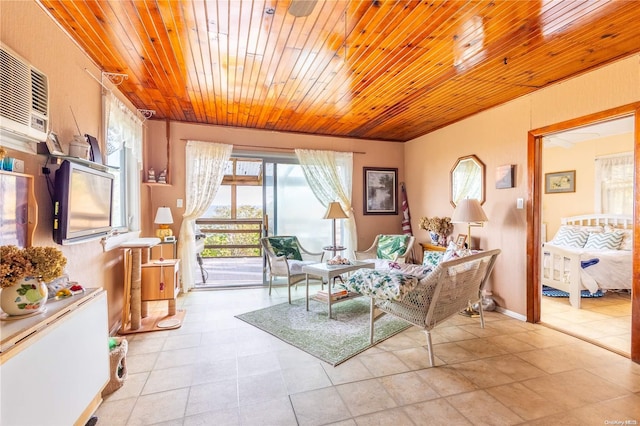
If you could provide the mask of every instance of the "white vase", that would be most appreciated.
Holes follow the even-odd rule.
[[[44,307],[48,298],[48,289],[45,283],[39,277],[25,277],[12,286],[3,288],[0,294],[0,308],[7,314],[13,316],[25,315],[41,311]]]

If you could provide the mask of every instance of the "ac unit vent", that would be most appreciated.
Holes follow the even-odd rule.
[[[26,61],[3,45],[0,48],[0,140],[12,142],[33,142],[46,140],[49,126],[49,106],[48,77],[33,67]]]

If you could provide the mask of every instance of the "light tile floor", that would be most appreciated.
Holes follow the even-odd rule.
[[[626,356],[630,356],[631,340],[631,292],[606,292],[604,296],[599,298],[582,298],[581,303],[581,309],[572,308],[567,298],[549,297],[543,296],[541,302],[541,321],[557,329],[618,352]]]
[[[437,367],[429,368],[424,334],[416,328],[411,328],[338,366],[333,367],[237,319],[233,315],[286,301],[286,288],[277,288],[270,297],[266,289],[195,291],[179,298],[178,305],[187,311],[184,323],[180,329],[126,336],[130,345],[127,357],[128,376],[123,387],[106,398],[97,411],[98,425],[316,425],[464,425],[475,424],[498,425],[523,424],[540,425],[563,424],[579,425],[636,424],[640,421],[640,366],[619,355],[546,327],[522,322],[494,312],[488,313],[486,329],[480,329],[478,319],[454,317],[433,332]],[[303,297],[304,288],[292,289],[294,297]],[[158,309],[167,309],[164,302]]]

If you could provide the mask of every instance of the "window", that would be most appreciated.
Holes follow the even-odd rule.
[[[107,165],[112,166],[111,173],[115,175],[112,215],[112,226],[120,231],[138,231],[140,227],[139,207],[140,203],[140,180],[142,141],[142,121],[110,92],[105,98],[105,111],[107,151]]]
[[[634,166],[632,153],[624,153],[615,155],[596,157],[595,211],[600,213],[629,215],[633,215],[633,188]]]

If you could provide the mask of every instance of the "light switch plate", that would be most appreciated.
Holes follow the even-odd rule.
[[[524,199],[522,198],[517,198],[517,209],[523,209],[524,207]]]
[[[183,206],[183,199],[177,199],[176,203],[176,207],[178,208],[182,208]]]

